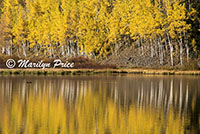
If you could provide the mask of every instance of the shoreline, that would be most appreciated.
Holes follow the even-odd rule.
[[[87,75],[94,74],[134,74],[151,75],[200,75],[200,70],[188,70],[184,71],[178,70],[172,70],[154,69],[148,69],[137,68],[133,69],[0,69],[0,75],[68,75],[85,74],[89,74]]]

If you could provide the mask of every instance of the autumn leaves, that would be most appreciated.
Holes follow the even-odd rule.
[[[185,52],[189,61],[189,43],[188,39],[191,26],[187,21],[191,15],[195,13],[195,10],[187,11],[183,0],[116,0],[63,0],[24,0],[19,2],[18,0],[4,0],[1,16],[1,21],[0,25],[1,29],[1,44],[2,52],[11,55],[13,49],[18,56],[39,56],[39,55],[55,57],[56,56],[69,56],[86,55],[94,57],[105,57],[109,54],[114,54],[118,48],[124,45],[136,45],[142,49],[142,55],[144,53],[142,48],[148,46],[151,50],[151,55],[152,57],[156,55],[160,58],[160,64],[164,64],[164,59],[170,57],[171,61],[171,65],[174,65],[174,56],[180,56],[180,63],[183,64],[183,57]],[[122,43],[125,39],[126,44]],[[180,53],[173,54],[178,51]]]

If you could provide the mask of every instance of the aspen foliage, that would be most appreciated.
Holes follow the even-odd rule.
[[[173,63],[174,52],[181,50],[179,54],[175,54],[176,57],[180,57],[180,63],[182,64],[183,56],[187,54],[187,59],[189,59],[192,42],[193,41],[189,39],[192,31],[192,23],[196,20],[199,13],[193,8],[187,9],[186,1],[180,0],[153,0],[155,1],[147,0],[25,0],[21,1],[17,0],[3,0],[0,19],[1,36],[0,40],[2,52],[3,54],[3,48],[7,48],[7,54],[10,53],[11,48],[17,52],[19,51],[18,49],[23,48],[25,56],[27,52],[31,56],[39,55],[55,57],[58,56],[77,56],[84,55],[93,57],[106,57],[116,52],[120,48],[125,47],[129,47],[132,45],[138,45],[139,48],[152,46],[152,56],[160,56],[160,63],[163,64],[164,57],[170,59]],[[142,54],[146,53],[142,48]]]
[[[4,7],[3,5],[2,11],[3,13],[1,15],[1,21],[2,33],[3,41],[7,41],[9,42],[8,45],[10,45],[10,44],[9,40],[10,42],[12,38],[12,27],[14,23],[14,11],[11,10],[15,9],[17,9],[13,7],[13,5],[15,1],[14,0],[12,5],[10,0],[5,0],[3,3]]]

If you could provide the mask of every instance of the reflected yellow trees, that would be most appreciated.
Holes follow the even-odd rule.
[[[41,90],[36,93],[30,90],[28,96],[24,101],[20,99],[17,93],[14,93],[12,103],[3,109],[3,120],[0,121],[0,129],[2,130],[2,134],[17,134],[21,133],[30,134],[97,134],[95,133],[102,134],[153,134],[158,134],[162,133],[171,134],[184,134],[184,116],[182,116],[178,113],[174,112],[173,108],[170,108],[166,115],[161,109],[157,110],[151,107],[138,107],[134,104],[125,107],[119,104],[114,102],[111,98],[106,97],[106,92],[99,91],[101,92],[94,92],[88,89],[84,96],[80,97],[80,96],[72,103],[67,102],[66,98],[49,90]]]
[[[8,107],[4,109],[3,122],[1,127],[3,131],[1,132],[4,134],[18,134],[24,132],[22,133],[31,134],[55,134],[57,133],[66,134],[66,111],[64,103],[64,98],[60,98],[56,99],[55,97],[50,98],[49,99],[47,94],[43,95],[44,96],[39,95],[35,96],[34,97],[33,92],[30,92],[27,102],[20,102],[20,100],[18,96],[13,96],[13,100],[11,106],[11,112]]]

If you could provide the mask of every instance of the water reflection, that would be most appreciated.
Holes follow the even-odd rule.
[[[186,134],[196,134],[200,133],[200,77],[195,77],[191,76],[185,77],[179,76],[175,77],[159,76],[145,76],[134,75],[130,76],[83,76],[51,77],[12,77],[0,76],[0,134],[102,134]]]

